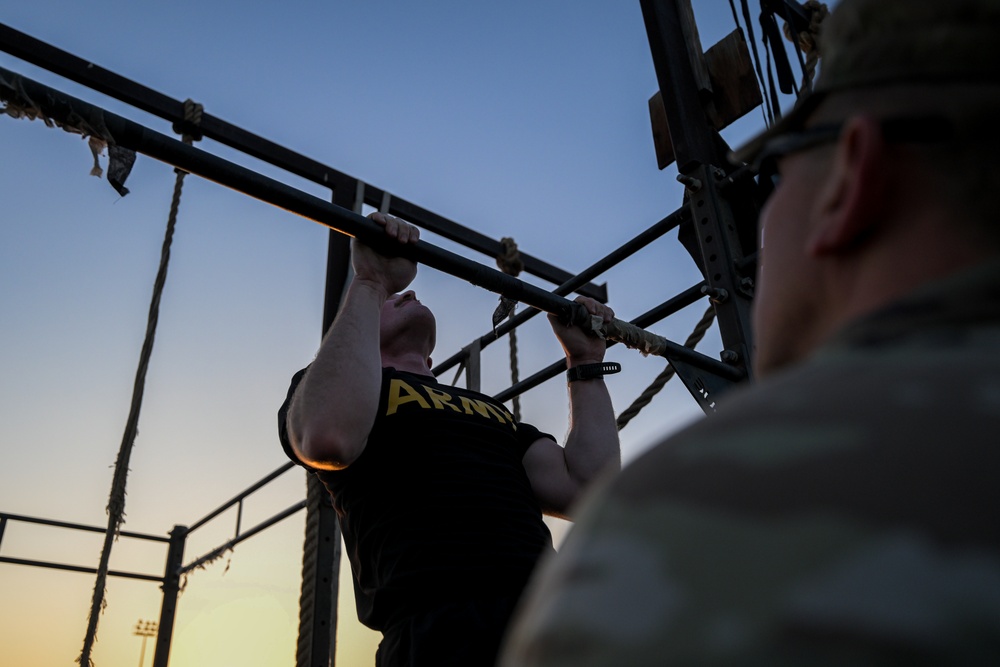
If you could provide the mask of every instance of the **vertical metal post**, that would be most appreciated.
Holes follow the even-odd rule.
[[[188,533],[188,527],[176,524],[170,533],[170,537],[162,587],[163,595],[153,662],[153,667],[167,667],[178,595],[180,590],[180,574],[185,544]]]
[[[466,347],[465,351],[467,355],[466,364],[466,385],[468,389],[476,391],[481,391],[481,356],[482,344],[480,339],[476,339],[473,343]]]
[[[750,327],[750,305],[752,300],[753,279],[746,271],[746,259],[756,248],[746,247],[755,234],[747,232],[748,226],[755,227],[755,218],[749,220],[746,206],[733,206],[720,185],[733,168],[728,162],[728,146],[714,128],[707,111],[711,93],[698,80],[696,67],[703,55],[693,22],[690,0],[640,0],[655,69],[679,172],[678,178],[686,187],[686,199],[692,215],[679,232],[681,239],[702,271],[707,283],[706,292],[714,303],[724,347],[721,360],[744,371],[747,378],[751,378],[750,357],[752,338]]]

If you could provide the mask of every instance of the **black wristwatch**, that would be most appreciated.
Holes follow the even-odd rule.
[[[613,362],[601,362],[603,363],[586,364],[573,367],[567,370],[567,378],[568,382],[580,380],[598,379],[603,377],[604,375],[616,373],[621,371],[621,364]]]

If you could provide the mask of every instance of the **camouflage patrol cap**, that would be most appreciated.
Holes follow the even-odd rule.
[[[754,160],[770,139],[800,128],[826,95],[837,91],[892,84],[921,83],[1000,82],[1000,0],[840,0],[819,28],[819,72],[812,90],[801,96],[791,111],[778,122],[731,154],[731,160],[737,164]]]

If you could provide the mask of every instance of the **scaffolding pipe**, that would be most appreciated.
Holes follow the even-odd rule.
[[[704,298],[703,289],[703,281],[687,289],[651,310],[632,320],[632,324],[639,327],[646,327]],[[539,371],[493,396],[497,400],[503,402],[530,390],[566,370],[566,360],[563,358],[547,366]]]
[[[153,660],[153,667],[168,667],[168,663],[177,604],[177,599],[180,592],[180,573],[185,545],[188,532],[187,526],[175,525],[170,534],[170,539],[161,588],[163,593]]]
[[[188,530],[189,533],[195,530],[259,489],[294,467],[294,463],[290,461],[274,471],[244,490],[222,505],[191,525]]]
[[[235,546],[265,529],[277,523],[294,514],[306,506],[306,501],[303,500],[276,514],[241,534],[237,530],[237,536],[188,564],[181,567],[179,571],[181,575],[185,574],[196,568],[217,558],[224,553],[234,548]]]
[[[12,557],[0,557],[0,562],[4,563],[39,567],[92,574],[96,574],[98,570],[92,567],[71,565],[37,560],[16,558]],[[157,582],[162,582],[163,578],[159,576],[139,573],[135,573],[113,570],[108,570],[107,575],[111,577],[117,577],[134,579]]]
[[[68,127],[86,126],[106,129],[109,145],[117,145],[151,157],[247,195],[305,217],[361,241],[382,253],[411,259],[518,302],[522,302],[554,315],[567,324],[589,325],[591,320],[584,306],[421,240],[411,244],[400,244],[387,237],[380,226],[361,215],[337,206],[246,168],[218,157],[8,70],[0,67],[0,100],[25,108],[33,109],[42,116]],[[663,357],[673,357],[723,377],[738,379],[743,376],[739,370],[675,343],[654,337]],[[614,336],[624,335],[623,341],[643,336],[646,332],[615,319],[609,326]]]
[[[204,112],[196,128],[185,126],[184,103],[0,23],[0,49],[18,58],[173,123],[176,128],[180,127],[216,141],[300,177],[330,188],[358,182],[355,178]],[[495,257],[500,247],[499,242],[398,197],[392,196],[388,212],[409,220],[430,231],[482,253]],[[525,272],[556,284],[569,278],[569,273],[522,252]],[[365,203],[376,205],[390,194],[372,185],[361,183],[360,194]],[[608,301],[605,285],[586,284],[581,286],[580,292],[604,302]]]
[[[32,517],[4,512],[0,512],[0,539],[2,539],[2,527],[9,520],[84,531],[102,533],[106,533],[107,528],[54,520]],[[170,539],[162,536],[126,531],[118,532],[119,537],[125,537],[167,543]]]

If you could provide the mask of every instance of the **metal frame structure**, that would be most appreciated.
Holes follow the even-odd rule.
[[[713,125],[706,104],[713,92],[689,3],[680,1],[640,0],[645,25],[678,171],[678,180],[685,185],[690,217],[680,231],[680,238],[705,277],[707,290],[715,306],[724,348],[720,358],[743,372],[748,379],[752,379],[750,313],[756,267],[756,234],[757,208],[753,205],[756,185],[750,172],[738,169],[728,161],[729,148]]]
[[[176,131],[189,130],[195,136],[208,138],[302,178],[341,193],[340,201],[359,199],[364,203],[412,222],[418,226],[471,249],[495,257],[502,251],[500,242],[490,238],[349,175],[284,147],[209,114],[204,114],[196,127],[190,127],[185,118],[184,103],[0,23],[0,50],[20,59],[172,123]],[[569,279],[571,274],[523,252],[524,271],[549,282],[560,283]],[[606,286],[586,284],[578,292],[604,302],[608,301]]]
[[[606,285],[589,282],[674,228],[705,278],[628,323],[642,329],[707,296],[714,304],[724,348],[718,360],[662,339],[664,355],[702,408],[709,413],[717,396],[739,382],[751,380],[749,312],[756,263],[755,246],[758,188],[753,174],[728,163],[726,145],[712,123],[706,105],[712,93],[688,0],[639,0],[681,181],[686,187],[685,204],[576,276],[522,252],[525,272],[557,285],[549,292],[425,242],[405,247],[386,243],[379,228],[360,214],[365,204],[403,218],[427,230],[496,259],[502,244],[387,192],[205,113],[195,127],[185,120],[184,104],[0,23],[0,50],[172,123],[176,132],[208,137],[249,156],[331,189],[330,202],[313,196],[4,69],[0,69],[0,99],[25,92],[47,117],[66,122],[82,117],[105,129],[116,143],[330,227],[323,332],[330,326],[350,277],[349,235],[389,253],[403,255],[531,307],[475,340],[434,369],[435,376],[458,365],[470,387],[478,388],[479,352],[541,311],[558,315],[566,321],[581,321],[586,312],[564,296],[574,292],[607,302]],[[164,593],[154,660],[155,667],[167,667],[180,576],[214,559],[242,541],[307,506],[307,499],[241,533],[242,499],[293,467],[289,462],[190,526],[175,525],[168,538],[123,531],[120,536],[168,544],[164,575],[112,572],[108,574],[160,582]],[[329,502],[308,508],[323,532],[312,570],[303,569],[303,584],[316,588],[305,651],[301,623],[299,665],[326,666],[333,664],[336,621],[336,575],[339,568],[339,527]],[[187,535],[233,506],[238,507],[235,537],[185,566],[182,555]],[[496,395],[497,400],[508,401],[565,369],[565,360],[559,360]],[[7,522],[22,521],[78,530],[105,532],[102,528],[0,513],[0,545]],[[95,569],[0,556],[2,562],[91,572]],[[768,0],[761,9],[790,12],[798,5],[792,0]],[[17,82],[13,89],[5,89],[2,82]]]
[[[341,241],[351,236],[387,254],[405,257],[439,270],[517,302],[522,302],[556,316],[566,323],[588,324],[589,316],[584,307],[559,295],[424,241],[402,245],[387,239],[379,226],[359,213],[362,187],[357,188],[354,200],[344,189],[334,191],[333,204],[269,177],[152,130],[132,121],[0,67],[0,97],[9,103],[31,105],[34,111],[62,126],[72,127],[81,122],[90,128],[100,128],[112,145],[149,156],[322,224],[340,233]],[[661,355],[677,365],[678,374],[684,379],[690,367],[734,384],[747,376],[745,368],[724,359],[718,360],[651,334]],[[329,299],[339,299],[346,281],[348,263],[340,244],[330,248],[326,313],[335,312]],[[615,325],[628,334],[644,334],[635,327],[616,320]],[[585,284],[576,289],[583,292]]]
[[[243,500],[295,466],[291,461],[247,488],[228,501],[189,526],[175,525],[167,537],[127,531],[120,531],[119,537],[145,541],[163,543],[167,545],[163,575],[108,570],[109,576],[149,581],[159,583],[163,592],[153,663],[154,667],[167,667],[177,601],[181,588],[181,579],[189,572],[214,560],[240,543],[303,509],[307,502],[302,500],[245,531],[242,527]],[[196,530],[214,519],[232,507],[237,507],[234,538],[186,564],[183,558],[187,538]],[[107,528],[0,512],[0,547],[2,547],[5,530],[9,523],[28,523],[85,532],[105,533]],[[0,562],[93,574],[97,573],[97,568],[45,561],[0,556]]]

